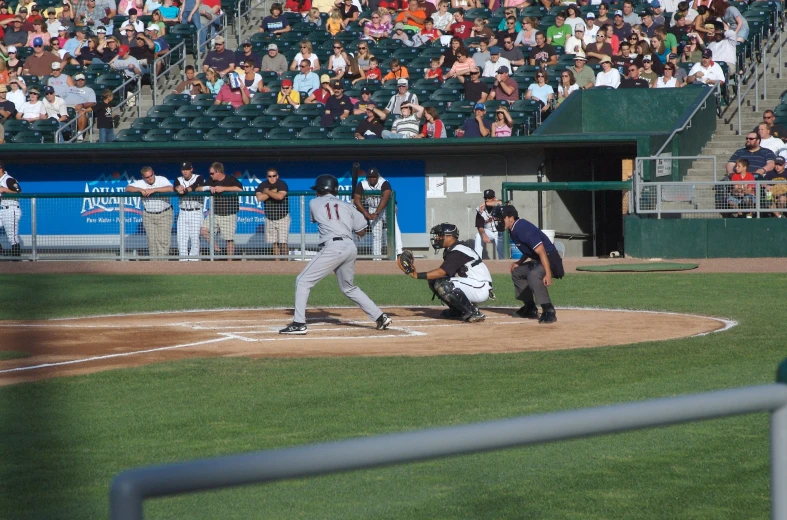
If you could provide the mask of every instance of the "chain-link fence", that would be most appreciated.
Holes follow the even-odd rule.
[[[748,181],[649,183],[641,183],[637,185],[636,202],[636,214],[654,214],[659,217],[677,215],[684,218],[782,218],[787,216],[787,181],[763,181]]]
[[[190,260],[261,259],[308,260],[320,250],[317,224],[311,222],[308,204],[314,196],[314,192],[289,192],[286,210],[276,213],[257,199],[254,192],[245,191],[218,195],[180,196],[165,193],[144,197],[137,193],[27,194],[4,195],[0,201],[0,260]],[[356,241],[360,258],[394,258],[394,226],[371,222],[366,235]],[[394,194],[378,221],[394,222]],[[339,192],[340,199],[351,202],[350,193]]]

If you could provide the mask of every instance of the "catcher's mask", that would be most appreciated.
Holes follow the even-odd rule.
[[[315,185],[310,188],[320,193],[330,193],[334,195],[338,194],[339,184],[337,178],[332,175],[324,174],[317,177]]]
[[[458,230],[455,225],[448,223],[442,223],[433,227],[430,232],[432,246],[436,251],[444,247],[444,236],[449,235],[459,239],[459,234]]]
[[[492,210],[490,214],[493,219],[494,219],[497,232],[501,232],[505,231],[505,227],[503,210],[503,206],[495,206]]]

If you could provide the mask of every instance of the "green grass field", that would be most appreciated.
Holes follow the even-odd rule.
[[[475,356],[303,359],[198,359],[0,388],[0,518],[106,518],[108,486],[115,473],[131,467],[438,426],[442,426],[771,382],[778,364],[787,353],[781,312],[787,279],[779,275],[648,274],[638,275],[570,275],[557,282],[552,292],[556,305],[665,310],[733,318],[740,325],[725,333],[682,340],[586,350]],[[701,423],[282,483],[147,501],[146,518],[298,519],[302,518],[399,519],[495,518],[574,519],[719,519],[768,518],[769,510],[768,419],[762,414]],[[158,277],[74,276],[0,276],[0,319],[25,319],[177,309],[292,305],[294,276],[250,276]],[[402,277],[357,277],[357,282],[380,305],[431,304],[426,284]],[[347,305],[331,278],[313,290],[311,305]],[[505,276],[496,278],[499,305],[514,305],[510,283]]]

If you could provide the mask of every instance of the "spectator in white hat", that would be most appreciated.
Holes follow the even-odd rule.
[[[58,96],[63,96],[67,88],[74,87],[74,82],[71,77],[62,73],[62,66],[61,62],[54,62],[51,66],[51,70],[50,75],[47,81],[47,86],[52,86]]]
[[[576,24],[574,27],[574,34],[567,37],[564,45],[565,53],[568,54],[576,54],[581,51],[584,51],[585,46],[584,37],[585,28],[584,24]]]
[[[267,54],[261,59],[261,70],[266,71],[273,71],[280,75],[287,71],[288,65],[286,57],[279,53],[278,46],[274,43],[270,43],[267,48]]]
[[[593,43],[596,41],[595,37],[599,30],[600,26],[596,24],[596,15],[592,12],[588,12],[585,18],[585,24],[586,28],[584,36],[584,41],[586,45]]]
[[[14,104],[17,112],[21,109],[26,100],[26,85],[23,79],[13,76],[9,79],[9,91],[7,94],[6,99]]]
[[[404,103],[413,103],[418,104],[418,99],[416,95],[409,92],[409,84],[408,80],[404,78],[397,79],[397,94],[391,97],[384,111],[386,115],[393,114],[397,116],[401,116],[401,105]]]

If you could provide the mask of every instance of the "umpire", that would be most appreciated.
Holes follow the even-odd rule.
[[[508,230],[512,241],[522,253],[522,258],[511,264],[510,269],[515,289],[515,297],[525,304],[511,316],[529,319],[538,319],[540,323],[553,323],[558,320],[547,289],[552,283],[553,278],[560,279],[564,274],[562,261],[554,245],[538,227],[526,220],[519,218],[516,207],[510,206],[497,206],[491,215],[496,219],[498,231]],[[541,305],[542,311],[540,318],[536,305]]]

